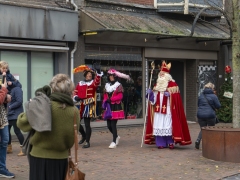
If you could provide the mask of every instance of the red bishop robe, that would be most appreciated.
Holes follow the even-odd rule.
[[[192,143],[189,131],[185,114],[180,94],[179,89],[176,83],[172,81],[170,81],[168,85],[167,90],[170,94],[170,106],[172,117],[172,137],[176,145],[177,144],[184,145],[188,145]],[[155,140],[153,134],[153,124],[155,109],[155,105],[151,105],[149,101],[148,107],[147,122],[145,136],[145,144],[155,144]]]

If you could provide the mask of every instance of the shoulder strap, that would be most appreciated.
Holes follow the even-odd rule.
[[[78,145],[77,130],[76,114],[76,113],[75,109],[74,111],[74,137],[75,151],[75,166],[77,164],[77,160],[78,158],[77,157]]]
[[[207,102],[215,112],[217,110],[214,108],[213,107],[209,102],[204,93],[203,95]]]
[[[75,154],[75,165],[77,165],[77,155],[78,145],[77,130],[76,116],[76,112],[74,109],[74,140]],[[69,150],[69,159],[72,159],[71,154],[71,147]]]

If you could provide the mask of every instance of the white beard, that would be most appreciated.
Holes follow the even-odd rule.
[[[173,81],[173,80],[170,74],[165,74],[164,76],[160,77],[160,74],[158,77],[156,86],[153,88],[153,90],[162,92],[166,91],[166,90],[168,86],[169,81]]]

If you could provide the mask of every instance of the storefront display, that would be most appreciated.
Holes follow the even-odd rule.
[[[97,121],[102,120],[102,106],[101,108],[102,103],[104,87],[107,81],[107,72],[111,67],[125,74],[130,75],[132,81],[127,81],[123,79],[119,79],[120,83],[122,84],[124,88],[123,101],[122,105],[124,109],[125,115],[125,119],[133,119],[142,118],[142,64],[141,49],[139,48],[124,47],[124,49],[121,47],[115,47],[111,46],[109,48],[105,46],[103,47],[99,46],[99,51],[96,51],[96,48],[88,46],[86,49],[85,64],[91,66],[93,63],[98,62],[101,64],[101,68],[104,74],[102,77],[100,86],[97,90],[97,114],[98,116]],[[104,51],[105,53],[101,52]],[[107,49],[107,54],[106,52]]]

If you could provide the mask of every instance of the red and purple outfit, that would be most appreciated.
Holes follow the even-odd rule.
[[[106,103],[107,100],[110,99],[110,107],[112,115],[112,117],[108,120],[115,120],[124,119],[124,113],[121,102],[122,102],[123,96],[123,88],[121,84],[117,81],[113,84],[110,83],[106,83],[105,88],[105,92],[103,98],[103,103]],[[105,112],[104,110],[103,117],[104,117]]]

